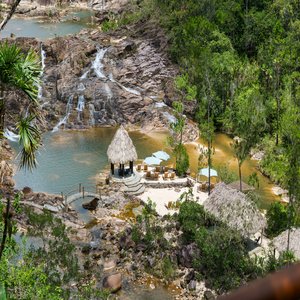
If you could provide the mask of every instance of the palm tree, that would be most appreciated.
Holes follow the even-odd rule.
[[[6,108],[7,96],[10,92],[18,90],[28,98],[30,102],[29,107],[38,107],[38,102],[37,98],[38,94],[38,88],[40,81],[40,63],[36,53],[31,50],[26,54],[22,53],[20,48],[15,45],[10,45],[7,43],[3,43],[0,47],[0,142],[3,138],[6,113]],[[21,154],[20,167],[23,167],[31,169],[36,166],[36,162],[35,153],[40,143],[40,133],[36,126],[37,125],[32,125],[36,115],[29,115],[16,124],[19,131],[20,138],[19,141],[22,148]]]

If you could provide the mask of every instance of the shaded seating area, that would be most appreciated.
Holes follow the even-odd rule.
[[[111,164],[111,175],[114,176],[125,177],[133,174],[133,163],[137,158],[137,153],[132,141],[124,127],[123,128],[122,124],[115,134],[110,145],[109,146],[107,152],[108,159]],[[118,169],[115,172],[115,165],[118,165]],[[128,167],[124,166],[128,163]]]

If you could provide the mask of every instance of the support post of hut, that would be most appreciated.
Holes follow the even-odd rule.
[[[133,161],[130,161],[130,171],[132,175],[133,173]]]
[[[121,164],[121,176],[124,177],[124,164]]]
[[[115,164],[111,163],[111,174],[114,175],[114,165]]]

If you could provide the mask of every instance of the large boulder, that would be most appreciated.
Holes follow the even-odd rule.
[[[83,209],[84,208],[93,211],[91,210],[96,210],[96,209],[98,205],[99,198],[95,198],[90,201],[82,204]]]
[[[118,273],[110,275],[104,277],[103,280],[103,288],[111,290],[111,292],[116,292],[121,289],[122,285],[122,277],[121,273]]]

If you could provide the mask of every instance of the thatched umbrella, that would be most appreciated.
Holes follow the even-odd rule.
[[[294,254],[296,258],[300,260],[300,228],[292,228],[290,232],[290,243],[289,248]],[[287,250],[288,236],[288,230],[286,230],[279,235],[273,239],[273,243],[276,249],[280,252],[286,251]]]
[[[217,185],[203,205],[206,210],[225,223],[230,227],[237,230],[244,236],[249,237],[250,235],[260,231],[266,226],[266,221],[264,217],[257,208],[251,200],[247,199],[245,194],[237,190],[233,189],[222,183],[217,184]]]
[[[132,141],[124,127],[123,128],[122,124],[115,134],[111,143],[108,148],[107,152],[108,160],[110,161],[112,174],[114,174],[114,164],[119,164],[120,166],[121,174],[124,175],[124,165],[128,162],[130,162],[130,169],[132,174],[133,172],[133,161],[137,159],[137,153]]]

